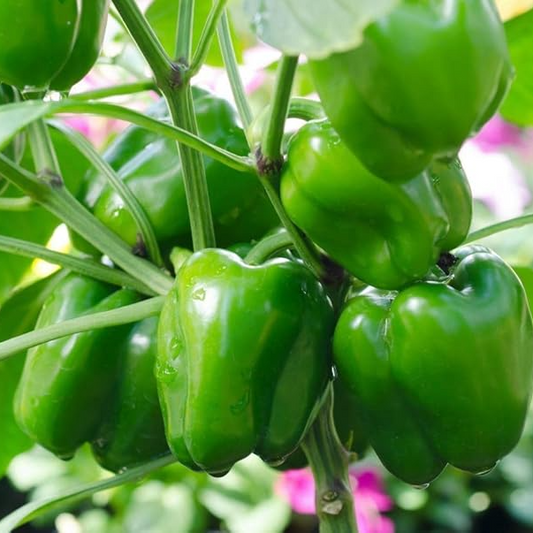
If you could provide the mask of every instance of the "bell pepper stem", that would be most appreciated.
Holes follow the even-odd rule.
[[[276,253],[295,246],[292,237],[286,230],[283,230],[278,233],[266,237],[254,246],[247,255],[245,259],[246,262],[252,265],[259,265]]]
[[[30,332],[10,339],[0,343],[0,361],[27,349],[56,339],[86,331],[137,322],[146,318],[159,315],[165,299],[162,295],[144,301],[109,311],[105,311],[86,315],[34,330]]]
[[[320,522],[320,533],[358,533],[354,510],[354,502],[348,474],[349,455],[341,444],[335,429],[333,418],[333,389],[330,385],[324,404],[302,444],[302,448],[308,460],[315,480],[316,490],[315,496],[316,512]]]
[[[240,74],[236,56],[232,40],[228,16],[224,11],[220,20],[218,27],[218,35],[219,45],[223,58],[224,63],[231,87],[233,96],[245,131],[247,131],[253,119],[253,115],[248,101]]]
[[[188,65],[191,53],[192,45],[194,14],[194,8],[195,0],[180,0],[179,6],[176,38],[175,57],[178,61]]]
[[[463,244],[467,244],[496,234],[508,230],[522,227],[533,223],[533,214],[529,214],[503,221],[480,229],[469,234],[466,238]]]
[[[130,288],[147,295],[155,295],[154,291],[150,289],[143,283],[123,271],[105,266],[91,259],[76,257],[72,255],[58,252],[49,249],[45,247],[31,242],[0,235],[0,251],[31,258],[38,258],[48,262],[70,270],[117,286]]]
[[[228,0],[215,0],[207,18],[205,25],[203,29],[188,72],[188,77],[191,78],[197,74],[205,61],[213,40],[217,25],[224,11],[227,1]]]
[[[261,146],[258,163],[260,171],[263,166],[267,174],[270,169],[279,169],[283,162],[281,151],[281,146],[293,83],[298,63],[298,56],[287,56],[283,55],[278,66],[273,102],[269,118]]]

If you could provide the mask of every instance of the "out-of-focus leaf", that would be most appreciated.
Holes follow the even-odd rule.
[[[374,21],[386,14],[397,4],[399,0],[360,0],[356,2],[348,0],[338,0],[334,2],[327,2],[323,0],[252,0],[245,0],[245,6],[252,26],[257,36],[263,41],[289,55],[304,54],[311,58],[320,59],[334,53],[352,49],[361,43],[364,29]]]
[[[501,109],[502,115],[508,120],[521,126],[533,125],[533,10],[507,22],[505,28],[512,62],[516,70],[516,77],[506,98]]]
[[[32,101],[27,101],[23,102],[5,105],[0,108],[0,149],[6,146],[16,134],[30,123],[47,114],[53,106],[52,102]]]
[[[21,431],[15,422],[12,407],[14,394],[20,375],[24,361],[23,353],[13,357],[0,361],[0,433],[1,437],[0,454],[0,478],[4,474],[7,467],[14,456],[28,449],[32,443]],[[43,302],[53,289],[57,280],[61,274],[56,274],[16,292],[0,307],[0,341],[28,332],[34,327],[36,321]]]
[[[179,0],[154,0],[148,9],[146,15],[148,19],[169,55],[173,57],[176,41],[177,17],[179,6]],[[206,20],[213,2],[205,0],[195,2],[194,24],[193,31],[193,51],[195,50]],[[223,66],[223,61],[219,49],[215,35],[208,55],[206,59],[206,63],[213,66]],[[242,52],[242,45],[239,40],[234,38],[233,40],[238,59]]]

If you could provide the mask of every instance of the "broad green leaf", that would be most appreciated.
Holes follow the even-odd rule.
[[[68,504],[90,497],[94,494],[101,491],[120,486],[126,483],[139,481],[147,474],[172,463],[176,461],[173,456],[168,455],[134,468],[112,477],[92,483],[84,485],[72,490],[67,490],[59,494],[54,497],[32,502],[21,507],[0,521],[0,533],[9,533],[17,527],[26,523],[44,514],[61,508]]]
[[[501,109],[502,115],[508,120],[519,125],[526,126],[533,125],[533,10],[511,20],[505,24],[506,33],[512,62],[516,70],[516,77],[506,98]]]
[[[0,433],[2,437],[0,441],[0,478],[4,475],[6,469],[13,457],[31,447],[32,443],[21,431],[15,422],[12,409],[13,397],[20,375],[24,361],[23,353],[0,362]],[[62,274],[56,274],[48,278],[41,280],[23,289],[16,291],[0,308],[0,341],[25,333],[33,329],[44,301],[53,289]]]
[[[335,52],[341,52],[354,48],[361,43],[364,29],[371,23],[387,13],[397,4],[399,0],[336,0],[331,2],[322,0],[245,0],[245,7],[251,24],[257,36],[263,41],[289,55],[306,54],[309,58],[318,59],[323,58]]]
[[[170,57],[174,56],[174,50],[176,42],[177,18],[179,7],[179,0],[154,0],[148,9],[146,14],[149,21]],[[195,8],[193,34],[193,53],[196,47],[206,20],[213,2],[206,0],[195,2]],[[215,35],[208,55],[206,61],[207,64],[215,66],[222,66],[223,62]],[[238,40],[234,40],[235,49],[238,57],[240,57],[242,50]]]

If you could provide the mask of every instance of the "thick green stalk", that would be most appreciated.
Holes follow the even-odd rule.
[[[284,130],[285,121],[287,116],[294,77],[298,63],[298,56],[283,56],[280,61],[277,72],[276,87],[269,118],[264,135],[262,140],[260,157],[258,162],[259,170],[263,173],[275,172],[281,167],[283,160],[281,152],[281,147]]]
[[[240,74],[236,56],[232,41],[230,27],[227,12],[223,12],[218,28],[218,35],[219,45],[223,58],[236,106],[244,128],[246,132],[253,120],[252,112],[248,101]]]
[[[193,247],[195,251],[205,248],[212,247],[216,245],[207,184],[203,158],[199,152],[179,143],[178,148],[183,171],[183,175],[190,222]],[[167,97],[168,103],[174,123],[186,130],[196,133],[198,130],[194,113],[191,89],[187,86],[174,91],[171,97]]]
[[[154,291],[145,286],[142,282],[119,270],[108,267],[88,258],[81,258],[51,250],[43,246],[30,242],[0,235],[0,251],[31,258],[38,258],[48,262],[87,276],[118,286],[131,288],[143,294],[154,295]]]
[[[194,16],[194,10],[195,0],[180,0],[179,5],[178,19],[176,39],[175,56],[177,62],[189,66],[192,47],[193,28]]]
[[[162,272],[153,264],[132,254],[127,244],[91,214],[66,189],[60,177],[55,174],[43,175],[39,178],[18,166],[0,153],[0,174],[17,187],[63,221],[71,228],[109,257],[114,262],[133,277],[140,280],[157,294],[167,294],[172,285],[172,278]]]
[[[60,338],[82,332],[126,324],[139,321],[149,317],[156,316],[160,313],[165,299],[162,295],[154,298],[113,310],[90,314],[68,320],[42,328],[34,330],[30,332],[10,339],[0,343],[0,361],[8,357],[35,346]]]
[[[333,417],[333,390],[330,386],[325,402],[315,421],[311,427],[301,446],[308,460],[315,480],[316,488],[315,502],[316,506],[316,512],[320,522],[320,533],[358,533],[355,517],[353,496],[348,473],[349,455],[341,444],[335,429]]]
[[[202,32],[189,69],[187,75],[189,79],[196,75],[205,61],[211,45],[216,29],[218,23],[224,10],[227,0],[214,0],[214,3],[211,9]]]

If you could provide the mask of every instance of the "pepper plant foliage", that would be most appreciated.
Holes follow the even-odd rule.
[[[143,14],[135,0],[54,0],[45,37],[34,28],[42,22],[31,1],[4,1],[0,11],[0,477],[13,458],[37,442],[63,458],[71,457],[84,442],[90,443],[97,462],[118,475],[22,508],[0,522],[2,533],[62,504],[132,481],[177,460],[192,470],[222,475],[253,451],[272,466],[310,464],[317,486],[317,512],[324,532],[357,531],[347,468],[354,441],[368,441],[388,469],[401,479],[416,484],[431,482],[447,462],[474,473],[493,467],[519,440],[531,391],[532,326],[525,292],[511,269],[491,251],[474,247],[469,260],[454,249],[466,241],[472,217],[471,192],[457,156],[458,150],[500,107],[505,117],[522,125],[533,124],[531,5],[464,0],[385,0],[335,1],[263,0],[153,0]],[[509,396],[513,385],[493,378],[473,387],[459,360],[445,366],[447,383],[476,388],[478,402],[470,402],[466,424],[457,422],[462,401],[441,403],[442,397],[460,397],[456,389],[419,394],[420,383],[438,383],[443,369],[423,359],[428,352],[411,338],[417,327],[445,354],[447,344],[462,342],[429,320],[436,314],[456,320],[463,338],[476,347],[475,298],[490,308],[494,289],[507,304],[509,325],[486,315],[485,343],[498,377],[521,378],[519,406]],[[99,55],[110,8],[126,30],[119,39],[123,47],[136,46],[151,76],[86,94],[68,90],[87,74]],[[245,49],[261,40],[282,52],[268,109],[254,113],[237,68]],[[132,124],[102,153],[56,118],[74,114],[103,116]],[[203,64],[226,68],[237,109],[217,96],[190,87]],[[151,90],[162,99],[144,114],[105,98]],[[45,248],[59,223],[67,224],[74,248],[66,255]],[[409,325],[406,313],[389,316],[412,293],[437,313],[415,311]],[[293,97],[299,80],[315,85],[322,102]],[[34,258],[55,262],[62,270],[45,278],[36,274]],[[377,354],[390,359],[391,371],[365,376]],[[313,122],[290,136],[284,129],[287,116]],[[507,368],[500,347],[511,342],[514,366]],[[334,408],[332,377],[341,370],[334,388],[345,409]],[[429,459],[428,471],[417,470],[421,447]],[[90,416],[79,418],[75,403],[91,405]],[[419,431],[420,419],[435,429],[430,438]],[[424,46],[408,47],[412,27]],[[464,76],[454,77],[458,57],[464,56]],[[484,408],[483,398],[492,399],[497,421]],[[143,389],[144,409],[136,408],[135,390]],[[447,430],[456,422],[460,438],[448,439]],[[503,27],[496,6],[512,17]],[[11,28],[12,9],[24,28]],[[133,423],[143,442],[131,441]],[[452,101],[459,116],[443,108]],[[526,223],[522,219],[506,224],[506,229]],[[449,303],[472,298],[464,307]],[[113,359],[103,349],[112,342]],[[398,452],[398,432],[406,442]],[[396,345],[384,341],[393,331]],[[476,283],[463,280],[466,269]],[[372,332],[357,325],[367,321]],[[388,423],[391,408],[398,415]]]

